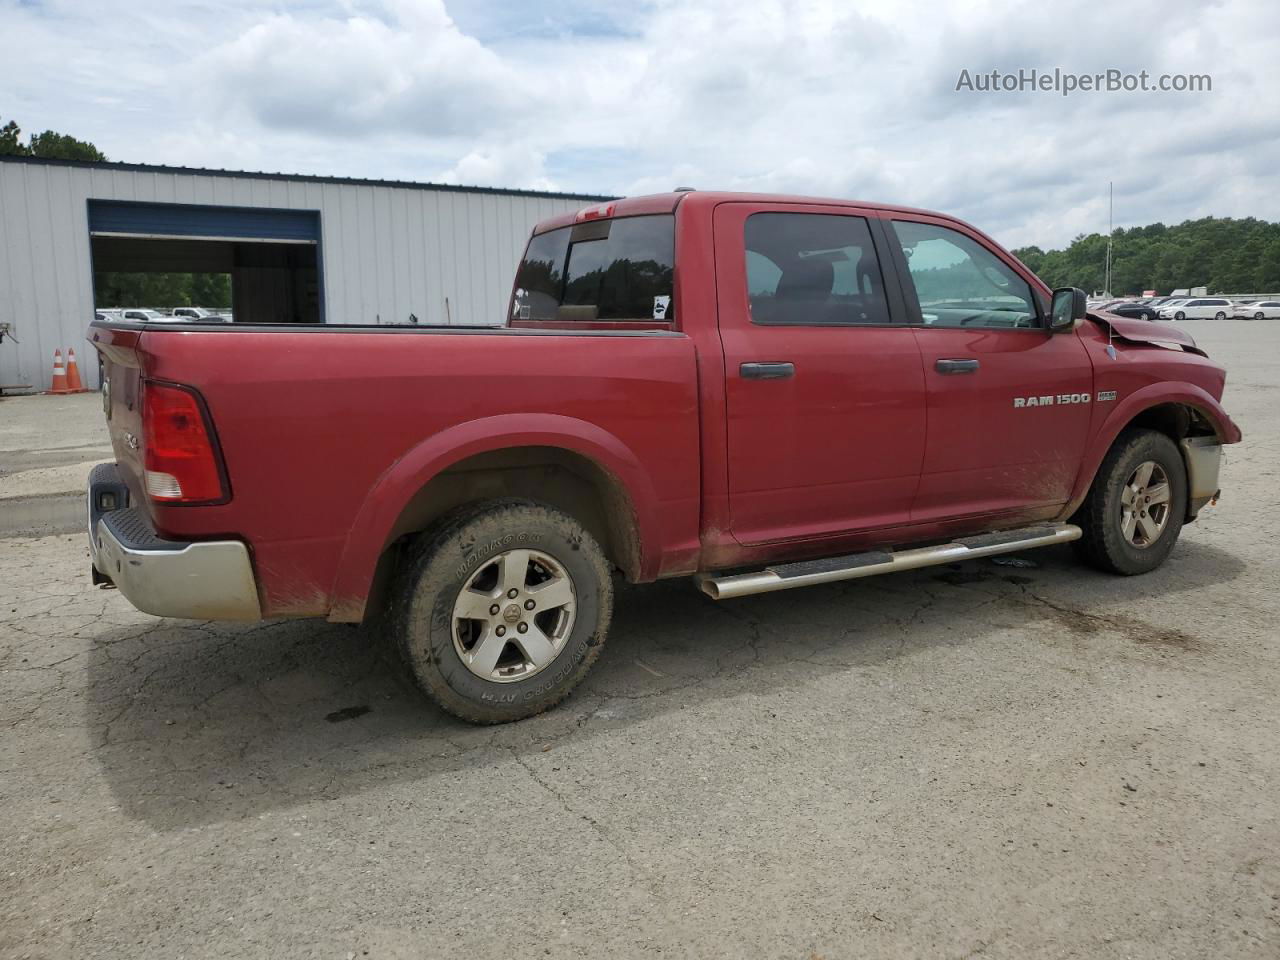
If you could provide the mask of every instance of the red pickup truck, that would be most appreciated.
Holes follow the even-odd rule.
[[[599,654],[610,622],[614,571],[633,583],[689,574],[711,598],[727,598],[1073,541],[1084,561],[1121,575],[1148,572],[1166,559],[1184,525],[1217,495],[1221,447],[1242,437],[1220,404],[1226,374],[1179,327],[1086,312],[1081,290],[1051,290],[985,234],[952,217],[908,208],[786,196],[683,192],[614,201],[540,223],[529,240],[502,328],[95,323],[90,332],[104,365],[103,399],[117,461],[90,477],[89,524],[95,582],[112,582],[141,610],[164,616],[203,618],[325,617],[354,623],[384,612],[422,688],[445,709],[472,722],[506,722],[540,712],[565,698]]]

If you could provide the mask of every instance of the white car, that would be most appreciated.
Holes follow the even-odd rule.
[[[1212,318],[1222,320],[1231,315],[1232,305],[1230,301],[1224,298],[1195,298],[1168,304],[1161,308],[1159,314],[1162,319],[1184,320],[1189,318],[1202,319]]]
[[[1280,318],[1280,300],[1261,300],[1259,301],[1247,301],[1234,304],[1232,315],[1237,318],[1261,320],[1265,319]]]
[[[229,311],[221,311],[198,307],[176,307],[171,310],[172,316],[194,321],[210,320],[220,321],[229,316]]]
[[[164,314],[152,309],[138,308],[132,308],[119,311],[120,316],[126,321],[143,322],[176,322],[181,319]]]

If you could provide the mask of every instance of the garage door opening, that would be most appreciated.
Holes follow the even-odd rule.
[[[180,315],[207,312],[244,324],[323,323],[319,247],[319,220],[317,212],[98,201],[88,201],[96,309],[117,310],[149,309]]]

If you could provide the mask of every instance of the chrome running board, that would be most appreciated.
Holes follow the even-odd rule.
[[[698,588],[712,598],[719,600],[838,581],[861,578],[1074,541],[1082,536],[1082,529],[1073,524],[1048,524],[957,539],[948,543],[898,551],[878,551],[771,566],[759,572],[728,575],[699,574],[694,578]]]

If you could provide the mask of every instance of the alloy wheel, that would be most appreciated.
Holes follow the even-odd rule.
[[[1148,548],[1158,541],[1168,523],[1171,495],[1169,479],[1163,467],[1154,461],[1148,460],[1139,465],[1128,478],[1121,492],[1121,533],[1129,544],[1140,549]]]
[[[565,568],[547,553],[528,549],[512,549],[495,556],[475,571],[460,590],[453,608],[453,642],[458,656],[471,673],[492,682],[510,682],[526,679],[553,663],[571,634],[576,608],[577,593],[572,579]]]

